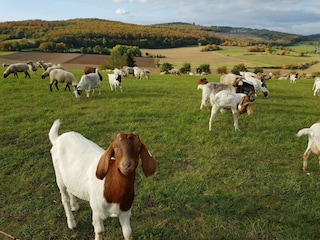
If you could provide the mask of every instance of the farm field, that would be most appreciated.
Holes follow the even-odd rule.
[[[208,132],[209,109],[200,110],[201,91],[196,90],[199,76],[175,76],[152,74],[150,80],[123,79],[123,92],[111,92],[104,71],[101,95],[76,99],[72,92],[62,90],[49,92],[48,79],[41,79],[39,72],[30,79],[14,79],[12,75],[5,79],[0,77],[1,112],[0,119],[0,183],[0,230],[24,240],[63,239],[88,240],[94,237],[89,204],[80,200],[80,210],[74,214],[79,226],[74,230],[68,229],[55,178],[50,153],[51,146],[47,136],[54,119],[61,118],[60,134],[67,131],[76,131],[106,149],[119,132],[137,131],[143,141],[157,160],[158,168],[155,175],[145,179],[140,167],[137,172],[135,201],[133,205],[131,223],[134,239],[316,239],[320,239],[319,222],[320,218],[319,191],[320,170],[316,156],[311,155],[309,162],[310,176],[301,171],[303,153],[307,145],[307,137],[296,138],[295,134],[303,127],[307,127],[320,119],[320,98],[312,95],[313,79],[300,79],[295,85],[287,81],[269,80],[268,87],[271,93],[270,98],[265,99],[260,92],[253,105],[253,116],[241,115],[239,119],[240,131],[234,131],[232,115],[219,113],[213,124],[213,132]],[[105,222],[104,239],[123,239],[120,225],[117,218],[107,218]],[[73,73],[79,80],[83,70],[75,69]],[[218,76],[210,75],[208,81],[218,81]]]
[[[166,63],[171,63],[174,67],[178,68],[182,67],[184,63],[190,63],[193,73],[202,64],[209,64],[211,69],[212,74],[215,74],[218,67],[226,66],[229,72],[236,64],[243,64],[250,69],[257,67],[264,67],[266,72],[271,72],[275,70],[275,67],[282,67],[283,65],[308,63],[314,61],[319,61],[319,55],[310,53],[303,57],[297,57],[297,51],[311,52],[310,45],[302,45],[290,47],[294,52],[284,56],[275,54],[255,53],[249,53],[245,47],[231,47],[223,46],[222,50],[210,52],[201,52],[201,47],[190,47],[170,49],[141,49],[142,55],[158,56],[159,64]],[[12,53],[0,52],[0,64],[7,63],[25,62],[29,60],[36,62],[42,60],[56,64],[60,63],[67,69],[73,69],[78,70],[82,69],[86,66],[99,66],[108,62],[109,56],[107,55],[88,54],[68,53],[54,53],[32,52],[16,52]],[[138,67],[149,69],[151,73],[159,73],[160,69],[155,66],[156,58],[138,57],[135,60]],[[299,72],[304,72],[308,73],[319,72],[320,66],[320,62],[305,70],[299,70]],[[286,73],[290,72],[290,70],[281,69],[282,72]]]

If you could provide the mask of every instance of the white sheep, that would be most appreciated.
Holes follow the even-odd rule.
[[[238,124],[238,115],[242,114],[246,112],[249,116],[252,112],[252,107],[251,105],[252,103],[247,95],[242,93],[235,93],[227,90],[223,90],[213,95],[212,93],[210,96],[210,101],[212,106],[210,119],[209,120],[209,131],[213,130],[212,129],[212,123],[219,110],[225,111],[227,109],[231,109],[232,115],[233,113],[234,124],[235,130],[240,130]]]
[[[237,77],[239,77],[238,75],[231,73],[227,73],[229,74],[223,74],[220,78],[220,82],[226,84],[232,84]]]
[[[125,73],[125,77],[129,77],[130,73],[131,74],[133,78],[134,76],[134,71],[133,67],[125,66],[124,65],[122,69]]]
[[[135,172],[141,157],[142,167],[143,171],[146,177],[153,175],[156,170],[156,161],[151,155],[147,148],[136,133],[118,134],[116,138],[110,145],[107,150],[105,150],[76,132],[68,132],[58,136],[58,132],[60,125],[60,121],[56,120],[53,124],[49,132],[49,139],[52,144],[51,153],[54,168],[56,177],[56,182],[61,194],[62,203],[66,214],[68,227],[72,230],[77,226],[72,211],[78,210],[79,206],[76,201],[76,197],[89,202],[92,210],[92,223],[94,227],[95,236],[95,240],[102,240],[102,235],[104,231],[104,226],[103,221],[108,217],[118,217],[121,225],[124,238],[127,240],[131,239],[131,229],[130,222],[131,210],[135,195],[134,188],[135,176]]]
[[[102,75],[100,74],[98,69],[96,67],[96,72],[83,75],[81,78],[79,83],[76,88],[75,93],[76,97],[79,98],[83,89],[86,91],[86,96],[89,97],[90,95],[90,91],[92,90],[94,95],[94,90],[97,89],[99,90],[99,96],[101,93],[101,87]]]
[[[41,60],[37,62],[37,66],[38,64],[43,70],[43,71],[47,70],[47,68],[52,66],[55,64],[48,62],[46,62],[42,60]]]
[[[140,68],[135,66],[134,68],[133,66],[134,74],[135,77],[140,79],[141,80],[144,76],[147,79],[149,79],[149,74],[148,76],[149,71],[146,69],[140,69]]]
[[[115,74],[108,74],[109,84],[112,92],[113,91],[117,91],[119,89],[122,93],[122,79],[121,75],[117,74],[113,73]]]
[[[24,72],[25,74],[25,78],[29,77],[30,78],[31,78],[29,72],[28,73],[29,68],[28,64],[24,63],[17,63],[13,64],[10,64],[7,68],[3,74],[4,79],[5,78],[12,73],[15,75],[13,76],[18,78],[18,72]]]
[[[311,152],[312,152],[318,156],[319,166],[320,164],[320,122],[318,122],[314,124],[309,128],[304,128],[298,131],[299,132],[295,135],[298,137],[300,137],[303,135],[308,135],[308,144],[306,149],[303,155],[303,166],[302,170],[305,172],[309,171],[308,170],[307,165],[307,161]]]
[[[59,90],[58,85],[58,83],[66,83],[65,91],[68,88],[70,92],[70,86],[71,84],[74,88],[75,89],[78,83],[73,73],[66,71],[62,69],[54,69],[49,73],[50,81],[50,90],[52,93],[52,86],[54,83],[58,91]]]
[[[180,70],[176,68],[173,68],[171,69],[167,72],[171,75],[181,76],[179,75],[181,75]]]
[[[58,65],[54,65],[50,67],[47,68],[42,74],[42,76],[41,74],[42,79],[46,78],[53,69],[60,69],[64,70],[64,66],[63,68],[59,63]]]
[[[27,60],[28,67],[29,65],[29,70],[34,74],[35,74],[37,70],[39,67],[40,66],[34,63],[32,62],[34,61],[30,60],[28,62]]]

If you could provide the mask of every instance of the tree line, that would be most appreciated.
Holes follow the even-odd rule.
[[[265,30],[256,30],[244,29],[237,31],[233,28],[221,27],[206,27],[194,24],[178,23],[174,23],[151,25],[138,25],[99,19],[73,19],[57,21],[31,20],[4,22],[0,23],[0,51],[19,51],[26,50],[56,52],[75,52],[105,54],[110,54],[110,50],[117,45],[121,45],[136,46],[140,48],[173,48],[189,46],[213,44],[217,45],[242,46],[247,46],[269,42],[280,42],[284,45],[293,43],[302,37],[297,35],[279,33]],[[244,31],[248,31],[251,34],[245,35]]]

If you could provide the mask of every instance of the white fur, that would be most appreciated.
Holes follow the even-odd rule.
[[[96,72],[83,75],[80,80],[79,84],[77,86],[77,91],[75,91],[75,93],[76,97],[80,97],[79,91],[84,90],[86,91],[86,96],[89,97],[90,95],[90,91],[93,90],[93,94],[94,94],[94,90],[97,89],[99,90],[99,96],[101,93],[101,83],[100,76],[98,69],[96,69]]]
[[[307,172],[308,171],[307,166],[307,161],[310,154],[312,152],[318,156],[319,164],[320,166],[320,122],[318,122],[314,124],[309,128],[304,128],[298,131],[299,132],[295,135],[298,137],[300,137],[304,135],[308,135],[308,144],[306,149],[303,155],[303,171]]]
[[[122,93],[122,80],[121,75],[115,73],[113,74],[108,74],[109,83],[111,91],[115,91],[120,90]]]
[[[58,83],[66,83],[65,91],[68,88],[70,92],[70,85],[74,87],[74,88],[76,87],[78,82],[73,74],[73,73],[66,71],[62,69],[54,69],[49,72],[50,82],[50,91],[52,91],[52,86],[54,83],[58,91],[59,90],[58,85]]]
[[[312,90],[314,90],[314,91],[313,95],[316,96],[316,95],[320,96],[320,77],[319,77],[315,78],[315,79]]]
[[[235,93],[227,90],[223,90],[213,95],[212,93],[210,96],[210,101],[212,106],[210,119],[209,120],[209,131],[213,130],[212,129],[212,123],[219,110],[226,109],[231,109],[232,115],[233,113],[234,124],[235,130],[240,130],[238,124],[238,109],[244,107],[239,105],[240,103],[246,95],[247,94],[239,93]]]
[[[29,77],[30,79],[30,75],[28,71],[29,69],[29,68],[28,64],[24,63],[16,63],[14,64],[10,64],[7,68],[3,74],[4,79],[5,78],[12,73],[13,73],[15,78],[17,77],[18,79],[18,72],[24,72],[25,74],[25,78]]]
[[[49,137],[52,144],[51,152],[56,178],[57,184],[60,190],[62,201],[66,214],[68,227],[73,230],[76,226],[76,222],[72,213],[79,208],[75,196],[79,198],[90,202],[92,210],[92,219],[95,233],[95,240],[102,240],[101,232],[104,232],[103,220],[108,217],[118,217],[123,229],[123,233],[126,239],[130,239],[131,233],[130,221],[131,211],[123,212],[119,209],[119,204],[107,203],[104,197],[104,182],[96,178],[96,170],[100,157],[104,154],[105,150],[100,147],[93,142],[85,138],[81,134],[74,132],[68,132],[58,136],[58,130],[61,122],[57,119],[53,124],[49,133]]]

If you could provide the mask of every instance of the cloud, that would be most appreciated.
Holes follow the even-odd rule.
[[[120,8],[118,8],[115,13],[119,15],[129,14],[128,13],[130,12]]]

